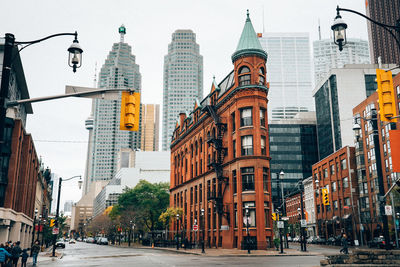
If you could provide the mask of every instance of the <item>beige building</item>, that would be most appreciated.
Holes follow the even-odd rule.
[[[93,214],[93,201],[94,199],[109,181],[95,181],[90,184],[90,188],[89,192],[85,195],[76,203],[72,207],[71,217],[70,230],[75,232],[80,233],[85,231],[85,224],[92,218]]]
[[[159,127],[160,105],[158,104],[142,104],[142,112],[141,131],[142,131],[141,138],[141,151],[159,151]]]

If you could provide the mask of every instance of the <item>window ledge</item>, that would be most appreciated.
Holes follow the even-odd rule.
[[[249,125],[251,126],[242,126],[238,129],[240,130],[245,129],[249,129],[253,128],[253,125]]]
[[[255,194],[255,190],[245,190],[247,191],[242,191],[242,194]]]

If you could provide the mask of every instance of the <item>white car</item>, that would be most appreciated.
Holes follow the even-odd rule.
[[[69,242],[69,244],[75,244],[76,243],[75,239],[70,239]]]

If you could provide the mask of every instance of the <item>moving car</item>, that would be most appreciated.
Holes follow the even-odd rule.
[[[61,247],[61,248],[65,248],[65,244],[63,240],[61,239],[57,241],[56,244],[56,248]]]

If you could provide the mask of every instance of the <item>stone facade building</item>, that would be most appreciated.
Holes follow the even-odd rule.
[[[231,57],[235,69],[218,84],[213,80],[211,91],[201,103],[196,102],[193,111],[189,114],[181,113],[172,137],[171,152],[170,206],[183,208],[183,215],[179,223],[179,233],[193,241],[196,235],[191,230],[196,221],[200,223],[200,229],[204,228],[205,244],[212,246],[226,248],[245,248],[247,243],[258,249],[264,249],[272,245],[271,191],[269,145],[267,116],[268,90],[266,82],[266,65],[267,55],[261,46],[248,15],[237,49]],[[246,208],[248,212],[249,233],[246,232]],[[175,219],[170,230],[175,230],[177,226]],[[198,234],[195,241],[200,240],[202,234]],[[200,215],[204,208],[204,216]]]

